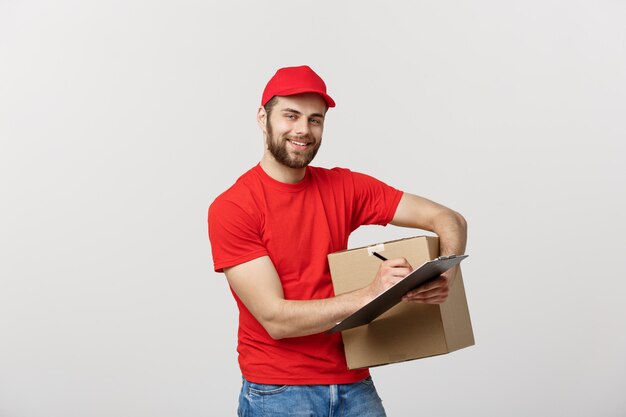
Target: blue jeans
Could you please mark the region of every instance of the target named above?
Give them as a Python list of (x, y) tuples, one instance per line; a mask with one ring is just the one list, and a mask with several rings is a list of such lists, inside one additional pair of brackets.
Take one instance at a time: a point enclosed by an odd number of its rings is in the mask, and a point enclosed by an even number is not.
[(272, 385), (252, 383), (244, 379), (239, 399), (238, 417), (377, 417), (385, 417), (386, 414), (371, 378), (366, 379), (352, 384), (326, 385)]

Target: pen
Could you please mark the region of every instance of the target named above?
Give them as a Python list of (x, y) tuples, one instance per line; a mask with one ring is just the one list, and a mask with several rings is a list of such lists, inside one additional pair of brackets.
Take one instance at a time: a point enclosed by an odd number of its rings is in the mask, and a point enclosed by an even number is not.
[(372, 252), (373, 255), (382, 260), (385, 261), (388, 259), (376, 252)]

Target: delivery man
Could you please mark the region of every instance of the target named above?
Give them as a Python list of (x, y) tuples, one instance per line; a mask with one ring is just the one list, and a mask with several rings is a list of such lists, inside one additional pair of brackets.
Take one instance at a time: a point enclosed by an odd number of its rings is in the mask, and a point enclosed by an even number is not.
[[(367, 369), (348, 370), (344, 354), (341, 333), (324, 333), (413, 270), (404, 258), (383, 261), (369, 286), (335, 297), (327, 261), (327, 254), (346, 249), (350, 233), (363, 224), (394, 225), (432, 231), (439, 236), (441, 256), (464, 254), (466, 242), (466, 221), (457, 212), (421, 197), (398, 190), (370, 176), (341, 168), (326, 169), (309, 165), (321, 146), (325, 119), (329, 108), (335, 107), (335, 101), (328, 95), (325, 82), (308, 66), (280, 68), (266, 85), (257, 114), (257, 123), (263, 133), (265, 148), (260, 162), (242, 175), (230, 188), (216, 198), (209, 208), (208, 223), (215, 272), (224, 272), (239, 309), (238, 352), (243, 381), (238, 410), (240, 416), (384, 416), (385, 412)], [(456, 270), (451, 269), (434, 281), (406, 294), (404, 301), (434, 304), (446, 301)]]

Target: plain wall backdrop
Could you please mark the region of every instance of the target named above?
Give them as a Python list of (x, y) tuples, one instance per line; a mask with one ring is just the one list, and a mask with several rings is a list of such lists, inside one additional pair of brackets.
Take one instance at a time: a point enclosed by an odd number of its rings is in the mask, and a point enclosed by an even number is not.
[[(254, 119), (264, 85), (280, 66), (310, 64), (325, 80), (337, 106), (328, 113), (322, 146), (314, 165), (363, 171), (403, 190), (424, 196), (459, 210), (470, 222), (469, 257), (463, 269), (477, 345), (448, 355), (372, 369), (372, 373), (390, 416), (626, 416), (626, 329), (624, 241), (626, 234), (626, 4), (622, 1), (397, 1), (383, 2), (349, 1), (285, 2), (184, 0), (48, 1), (0, 0), (0, 417), (115, 417), (234, 416), (241, 381), (236, 356), (236, 307), (223, 276), (213, 272), (205, 215), (210, 202), (260, 159), (264, 142)], [(351, 247), (423, 233), (391, 226), (362, 228), (353, 235)]]

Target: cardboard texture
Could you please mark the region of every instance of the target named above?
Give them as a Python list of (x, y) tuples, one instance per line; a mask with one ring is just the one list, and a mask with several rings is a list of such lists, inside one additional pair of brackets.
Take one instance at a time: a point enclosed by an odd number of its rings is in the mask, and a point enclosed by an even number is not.
[[(347, 330), (342, 332), (347, 363), (350, 369), (377, 366), (448, 353), (475, 344), (462, 276), (459, 270), (447, 301), (439, 305), (431, 305), (402, 302), (389, 310), (367, 325)], [(376, 274), (381, 261), (369, 253), (368, 246), (329, 254), (328, 258), (335, 294), (340, 294), (358, 289), (368, 285)], [(439, 256), (438, 237), (418, 236), (375, 245), (377, 252), (389, 259), (403, 256), (415, 267)]]

